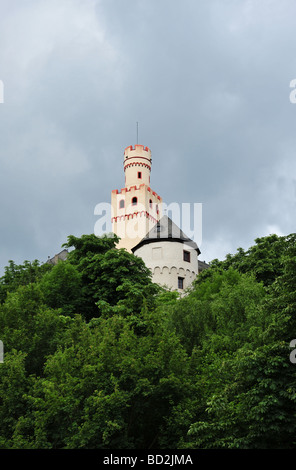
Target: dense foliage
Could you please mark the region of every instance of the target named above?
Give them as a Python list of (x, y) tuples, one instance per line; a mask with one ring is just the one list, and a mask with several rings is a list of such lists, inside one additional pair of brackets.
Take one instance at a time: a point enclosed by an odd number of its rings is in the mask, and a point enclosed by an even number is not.
[(4, 363), (0, 364), (0, 448), (95, 448), (100, 449), (247, 448), (296, 448), (296, 365), (290, 361), (290, 341), (296, 337), (296, 234), (284, 237), (273, 235), (255, 240), (255, 244), (248, 250), (239, 249), (223, 261), (214, 260), (209, 268), (201, 273), (186, 296), (179, 298), (175, 292), (168, 292), (152, 283), (150, 273), (141, 259), (115, 247), (117, 239), (84, 234), (81, 238), (69, 236), (65, 245), (69, 250), (68, 259), (54, 266), (26, 261), (18, 267), (12, 260), (0, 281), (0, 337), (4, 345)]

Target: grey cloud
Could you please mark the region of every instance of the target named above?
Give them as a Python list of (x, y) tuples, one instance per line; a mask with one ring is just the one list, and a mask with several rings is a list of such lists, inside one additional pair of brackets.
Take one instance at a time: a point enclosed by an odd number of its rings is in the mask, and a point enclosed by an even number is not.
[(77, 0), (11, 2), (4, 0), (0, 22), (3, 40), (0, 47), (0, 75), (5, 87), (5, 103), (0, 105), (1, 144), (0, 161), (1, 227), (0, 269), (12, 258), (17, 262), (36, 258), (43, 260), (58, 251), (68, 234), (93, 233), (95, 221), (94, 208), (97, 203), (110, 200), (110, 190), (124, 186), (122, 159), (124, 147), (136, 143), (136, 122), (139, 121), (139, 142), (151, 148), (153, 160), (151, 186), (168, 202), (203, 202), (203, 226), (202, 259), (223, 258), (227, 252), (235, 252), (240, 245), (246, 248), (258, 237), (273, 231), (283, 234), (294, 232), (295, 196), (295, 132), (296, 106), (289, 101), (289, 83), (296, 75), (296, 60), (294, 52), (296, 6), (294, 0), (272, 1), (251, 1), (135, 0), (123, 2), (117, 0), (81, 2)]

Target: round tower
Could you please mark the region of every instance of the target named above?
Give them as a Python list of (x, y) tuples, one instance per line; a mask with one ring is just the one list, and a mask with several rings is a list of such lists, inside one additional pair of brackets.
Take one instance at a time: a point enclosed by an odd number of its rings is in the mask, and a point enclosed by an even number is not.
[(151, 150), (147, 147), (142, 146), (144, 145), (135, 145), (134, 148), (131, 146), (127, 147), (124, 152), (124, 161), (125, 183), (125, 187), (129, 188), (136, 185), (144, 184), (148, 186), (150, 185), (150, 177), (152, 160), (151, 155)]
[(137, 145), (127, 147), (124, 151), (124, 161), (125, 187), (120, 190), (113, 190), (111, 194), (111, 200), (112, 212), (111, 216), (112, 226), (112, 231), (121, 239), (117, 246), (131, 251), (132, 247), (138, 244), (147, 233), (159, 220), (162, 215), (162, 198), (154, 191), (150, 188), (150, 177), (152, 160), (151, 155), (151, 150), (146, 146), (135, 144)]
[(200, 251), (196, 243), (187, 236), (168, 216), (164, 215), (151, 229), (147, 234), (137, 245), (132, 248), (133, 253), (143, 259), (147, 267), (151, 270), (153, 282), (173, 290), (177, 290), (180, 294), (184, 294), (187, 288), (191, 286), (198, 273), (198, 257)]

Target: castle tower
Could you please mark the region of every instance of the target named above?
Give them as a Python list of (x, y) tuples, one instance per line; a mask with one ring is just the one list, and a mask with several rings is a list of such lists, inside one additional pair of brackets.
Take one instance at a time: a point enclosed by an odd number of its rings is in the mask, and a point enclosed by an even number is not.
[(150, 177), (152, 161), (150, 148), (135, 144), (134, 149), (131, 145), (125, 149), (123, 163), (125, 175), (125, 187), (118, 191), (117, 189), (112, 191), (111, 196), (112, 215), (111, 213), (112, 231), (121, 239), (117, 247), (120, 248), (125, 248), (129, 251), (141, 241), (162, 216), (162, 198), (150, 188)]
[(164, 215), (161, 219), (132, 250), (133, 253), (143, 259), (147, 267), (152, 271), (152, 281), (169, 289), (176, 290), (182, 295), (188, 287), (189, 288), (199, 272), (198, 261), (198, 257), (200, 251), (196, 243), (187, 236), (168, 216)]

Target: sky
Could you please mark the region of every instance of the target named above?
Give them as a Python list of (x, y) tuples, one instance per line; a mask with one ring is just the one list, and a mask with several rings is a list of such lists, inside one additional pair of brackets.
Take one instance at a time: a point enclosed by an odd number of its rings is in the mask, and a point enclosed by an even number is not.
[(295, 231), (296, 187), (296, 105), (291, 84), (296, 77), (296, 1), (290, 0), (74, 0), (0, 0), (0, 79), (4, 90), (0, 101), (0, 235), (0, 274), (11, 259), (20, 265), (26, 260), (43, 262), (60, 251), (68, 236), (93, 233), (98, 217), (95, 213), (96, 204), (111, 202), (111, 190), (124, 187), (123, 154), (126, 147), (137, 143), (137, 121), (138, 125), (138, 143), (150, 147), (152, 154), (151, 188), (167, 203), (202, 203), (201, 260), (222, 259), (239, 248), (248, 249), (256, 238), (272, 234), (287, 235)]

